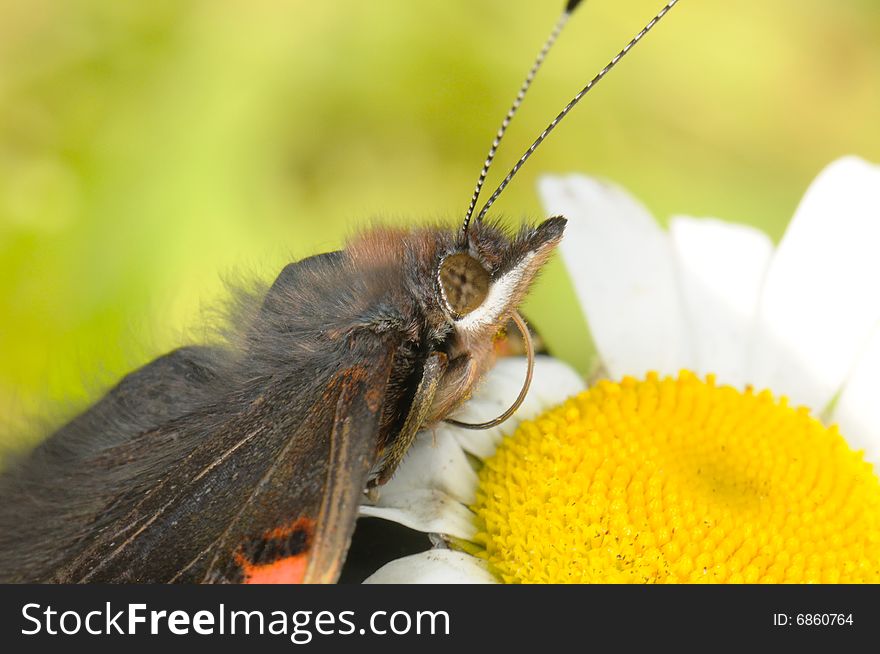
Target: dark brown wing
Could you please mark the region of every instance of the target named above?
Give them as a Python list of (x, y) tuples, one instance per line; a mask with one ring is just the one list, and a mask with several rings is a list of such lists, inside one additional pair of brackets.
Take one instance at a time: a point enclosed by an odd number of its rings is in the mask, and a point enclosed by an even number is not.
[[(56, 580), (74, 582), (257, 582), (334, 581), (346, 552), (369, 470), (375, 464), (378, 426), (393, 353), (386, 349), (377, 360), (353, 365), (333, 375), (305, 413), (291, 420), (292, 386), (280, 380), (239, 414), (216, 426), (215, 436), (184, 458), (172, 463), (166, 473), (132, 508), (102, 526), (89, 545), (57, 573)], [(186, 426), (172, 423), (150, 439), (153, 447), (182, 435), (173, 428)], [(123, 452), (113, 452), (111, 458), (118, 460)]]
[[(166, 456), (158, 453), (162, 425), (178, 420), (202, 406), (213, 393), (218, 379), (216, 363), (224, 358), (216, 348), (192, 346), (178, 349), (155, 360), (128, 375), (91, 407), (60, 428), (25, 456), (8, 456), (0, 481), (0, 558), (4, 563), (0, 568), (0, 582), (51, 581), (59, 564), (73, 556), (89, 541), (94, 530), (103, 528), (102, 515), (112, 519), (114, 508), (122, 506), (126, 493), (136, 495), (140, 490), (133, 484), (147, 485), (151, 468), (167, 468)], [(138, 458), (138, 452), (147, 452), (151, 456)]]
[[(129, 375), (100, 402), (56, 432), (22, 462), (12, 466), (0, 477), (0, 581), (120, 582), (334, 580), (346, 552), (360, 496), (382, 439), (380, 421), (401, 336), (389, 330), (351, 335), (372, 304), (338, 252), (288, 265), (270, 290), (256, 319), (244, 325), (240, 346), (221, 348), (189, 348), (177, 351)], [(390, 393), (395, 410), (406, 403), (397, 391)]]
[[(295, 439), (274, 470), (270, 471), (216, 546), (204, 581), (242, 581), (249, 583), (332, 583), (337, 580), (348, 549), (368, 475), (376, 462), (378, 435), (381, 411), (392, 360), (390, 354), (382, 360), (350, 368), (339, 375), (325, 392), (326, 403), (334, 409), (332, 415), (320, 410), (312, 412), (303, 425), (302, 433), (309, 436), (310, 447), (302, 449), (303, 438)], [(291, 487), (305, 469), (321, 472), (306, 494), (291, 493)], [(313, 436), (329, 433), (329, 442)]]

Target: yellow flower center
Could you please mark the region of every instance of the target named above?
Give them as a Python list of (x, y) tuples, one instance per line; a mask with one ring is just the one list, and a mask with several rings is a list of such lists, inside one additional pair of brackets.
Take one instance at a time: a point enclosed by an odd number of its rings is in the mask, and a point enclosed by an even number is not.
[(860, 453), (852, 451), (835, 427), (825, 427), (802, 408), (795, 409), (767, 392), (739, 391), (683, 371), (676, 380), (651, 374), (643, 381), (627, 377), (620, 383), (602, 382), (521, 427), (503, 442), (481, 471), (475, 510), (480, 528), (476, 543), (494, 571), (506, 583), (614, 582), (880, 582), (880, 482)]

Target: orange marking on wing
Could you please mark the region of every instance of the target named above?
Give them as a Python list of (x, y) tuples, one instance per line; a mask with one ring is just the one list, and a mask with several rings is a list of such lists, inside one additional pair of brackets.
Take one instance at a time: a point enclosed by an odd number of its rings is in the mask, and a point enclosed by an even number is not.
[(313, 519), (306, 517), (300, 517), (295, 521), (287, 525), (277, 527), (264, 533), (264, 538), (269, 539), (282, 539), (298, 531), (304, 531), (307, 535), (308, 541), (310, 542), (314, 530), (315, 522)]
[(307, 553), (304, 553), (278, 560), (270, 564), (258, 565), (253, 565), (245, 561), (241, 561), (245, 584), (298, 584), (303, 583), (309, 558)]
[[(254, 542), (260, 552), (259, 558), (276, 558), (264, 562), (251, 560), (248, 547), (241, 548), (233, 554), (234, 559), (241, 572), (243, 583), (250, 584), (294, 584), (303, 582), (309, 561), (309, 552), (316, 522), (309, 517), (300, 517), (296, 521), (268, 530)], [(293, 546), (295, 552), (290, 552), (291, 545), (289, 539), (297, 534), (303, 534), (304, 539)], [(276, 550), (280, 549), (288, 549), (288, 553)]]

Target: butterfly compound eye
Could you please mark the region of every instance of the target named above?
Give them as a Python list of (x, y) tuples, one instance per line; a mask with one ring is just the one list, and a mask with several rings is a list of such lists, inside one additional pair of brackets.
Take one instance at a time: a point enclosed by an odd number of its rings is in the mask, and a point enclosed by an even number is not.
[(458, 253), (447, 256), (441, 263), (438, 276), (443, 297), (448, 310), (458, 319), (479, 307), (483, 302), (488, 294), (490, 278), (488, 273), (478, 261), (466, 253)]

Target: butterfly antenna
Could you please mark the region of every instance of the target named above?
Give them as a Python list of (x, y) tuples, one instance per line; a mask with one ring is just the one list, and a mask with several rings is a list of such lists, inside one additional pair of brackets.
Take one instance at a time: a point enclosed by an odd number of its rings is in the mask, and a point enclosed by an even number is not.
[(465, 240), (471, 219), (475, 210), (486, 176), (493, 161), (501, 141), (514, 116), (522, 103), (524, 98), (544, 60), (575, 9), (583, 0), (569, 0), (564, 10), (544, 44), (522, 84), (514, 101), (507, 113), (493, 141), (478, 178), (464, 221), (462, 229)]
[(650, 22), (570, 101), (543, 131), (514, 166), (482, 208), (476, 218), (478, 222), (482, 220), (489, 209), (516, 174), (534, 152), (550, 133), (586, 94), (600, 82), (607, 74), (676, 4), (679, 0), (670, 0)]

